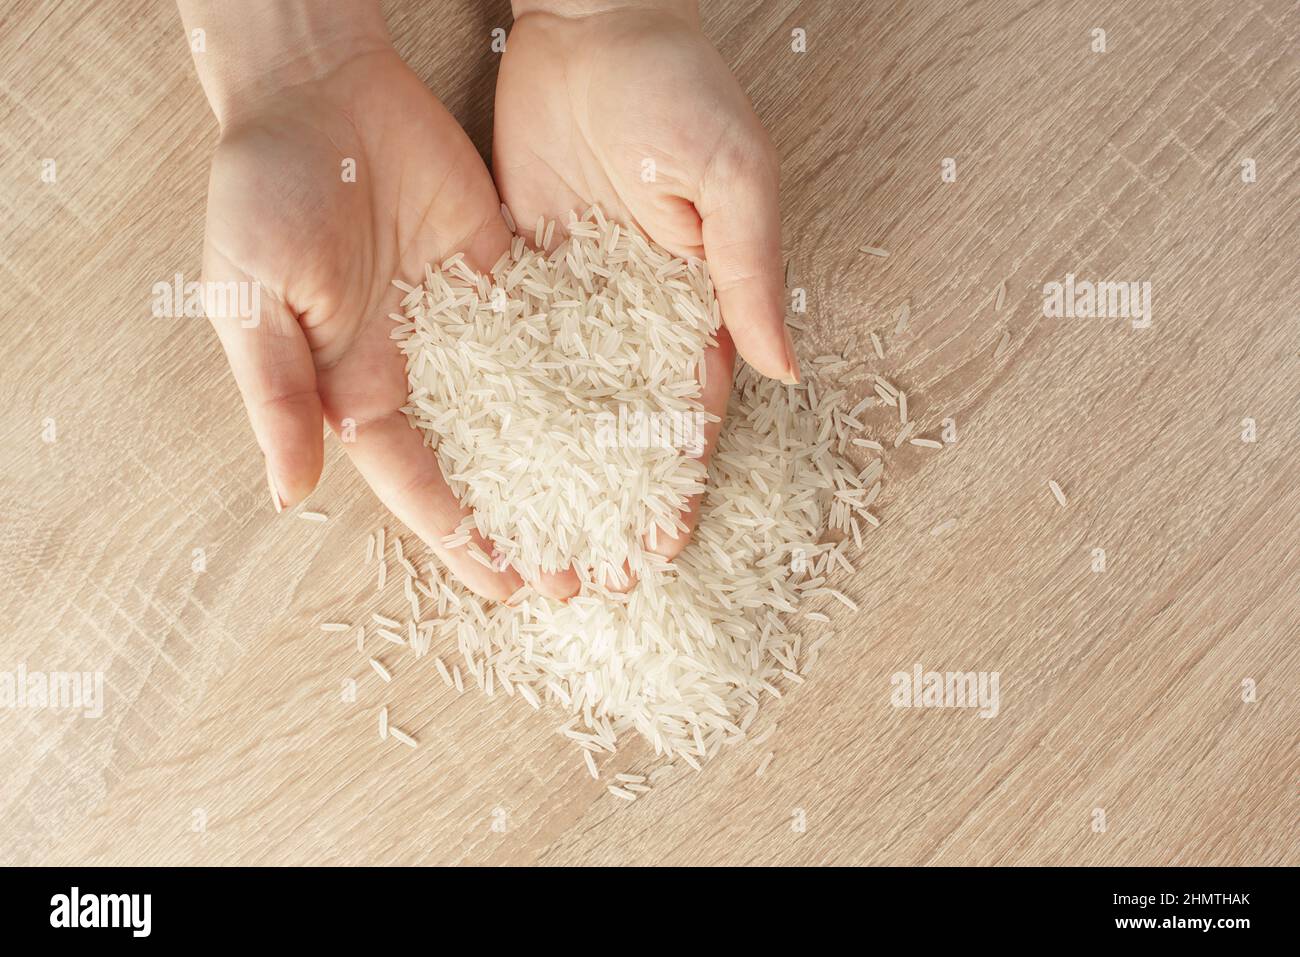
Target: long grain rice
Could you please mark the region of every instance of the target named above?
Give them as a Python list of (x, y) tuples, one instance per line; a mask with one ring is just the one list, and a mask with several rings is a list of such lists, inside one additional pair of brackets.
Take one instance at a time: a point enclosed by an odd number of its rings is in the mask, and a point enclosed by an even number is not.
[[(823, 583), (850, 566), (843, 549), (824, 540), (828, 533), (861, 541), (861, 526), (881, 523), (867, 508), (879, 493), (880, 458), (859, 470), (841, 455), (851, 445), (880, 452), (882, 443), (859, 437), (871, 396), (851, 402), (844, 389), (817, 385), (815, 369), (840, 370), (841, 356), (807, 364), (803, 385), (787, 388), (740, 363), (718, 443), (707, 470), (680, 447), (604, 440), (597, 423), (618, 414), (699, 416), (704, 351), (715, 343), (720, 317), (705, 263), (678, 260), (591, 209), (560, 234), (539, 221), (530, 246), (518, 237), (488, 276), (475, 276), (459, 257), (426, 269), (423, 284), (408, 288), (392, 336), (407, 360), (409, 399), (404, 411), (432, 449), (452, 490), (473, 512), (442, 541), (488, 563), (475, 535), (530, 581), (544, 572), (574, 568), (582, 589), (568, 601), (550, 600), (525, 587), (506, 604), (493, 604), (430, 572), (428, 589), (411, 584), (413, 569), (395, 544), (409, 599), (418, 591), (435, 604), (428, 637), (454, 642), (464, 668), (485, 693), (517, 694), (533, 707), (553, 706), (570, 717), (564, 732), (586, 755), (614, 752), (623, 734), (640, 733), (661, 755), (694, 768), (743, 736), (740, 722), (802, 678), (798, 638), (787, 634), (810, 590), (856, 608), (851, 599)], [(699, 523), (686, 549), (669, 563), (641, 543), (678, 532), (681, 506), (701, 492)], [(440, 677), (463, 693), (462, 667), (434, 658)], [(898, 388), (877, 376), (874, 391), (891, 406), (898, 404)], [(623, 590), (625, 565), (638, 580), (635, 589)], [(612, 794), (633, 801), (637, 792), (612, 785)], [(807, 557), (811, 570), (796, 571), (795, 552)], [(382, 528), (376, 541), (383, 581)]]
[(1051, 492), (1058, 504), (1064, 508), (1067, 504), (1067, 500), (1065, 495), (1059, 484), (1054, 480), (1049, 480), (1048, 484)]

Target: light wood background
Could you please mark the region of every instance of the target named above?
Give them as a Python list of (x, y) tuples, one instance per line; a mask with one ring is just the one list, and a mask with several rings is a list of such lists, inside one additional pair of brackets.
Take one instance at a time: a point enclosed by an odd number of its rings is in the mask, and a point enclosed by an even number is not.
[[(207, 166), (217, 131), (196, 82), (176, 12), (167, 2), (85, 4), (16, 0), (0, 26), (0, 293), (4, 300), (0, 417), (0, 669), (103, 670), (109, 689), (104, 717), (0, 709), (0, 863), (1300, 864), (1297, 830), (1300, 528), (1296, 457), (1300, 428), (1300, 132), (1300, 13), (1288, 2), (706, 2), (706, 29), (752, 96), (782, 155), (785, 240), (796, 284), (807, 288), (814, 349), (864, 352), (868, 329), (892, 332), (892, 309), (911, 299), (912, 332), (888, 340), (887, 374), (904, 385), (925, 428), (954, 417), (959, 441), (939, 454), (911, 448), (890, 458), (880, 528), (850, 590), (863, 611), (842, 615), (810, 681), (763, 714), (780, 725), (769, 746), (743, 745), (629, 805), (611, 798), (541, 716), (520, 702), (446, 693), (427, 660), (399, 663), (393, 686), (383, 689), (350, 644), (316, 626), (374, 591), (356, 568), (365, 534), (385, 518), (333, 441), (315, 505), (332, 516), (324, 526), (272, 514), (256, 449), (214, 337), (203, 322), (150, 318), (152, 283), (198, 272)], [(487, 153), (495, 60), (488, 33), (510, 22), (505, 3), (442, 4), (431, 14), (412, 1), (387, 9), (398, 46)], [(1042, 318), (1042, 285), (1065, 275), (1152, 283), (1154, 324)], [(927, 669), (1000, 672), (1001, 714), (891, 708), (889, 675), (919, 662)], [(424, 741), (417, 752), (376, 740), (374, 710), (383, 702)], [(647, 769), (651, 755), (633, 742), (609, 769)], [(887, 261), (856, 254), (862, 242), (889, 248)], [(1004, 277), (1010, 294), (1000, 315), (990, 299)], [(1047, 479), (1065, 486), (1069, 508), (1054, 505)], [(942, 158), (957, 160), (957, 182), (941, 182)], [(793, 28), (807, 30), (807, 53), (791, 52)], [(57, 160), (57, 183), (40, 181), (43, 159)], [(768, 746), (777, 755), (762, 779), (753, 772)], [(340, 700), (347, 678), (358, 680), (358, 703)], [(1093, 28), (1106, 30), (1107, 53), (1091, 51)], [(928, 529), (952, 516), (957, 529), (938, 539)], [(1106, 571), (1092, 572), (1093, 548), (1106, 549)], [(1256, 161), (1257, 182), (1242, 182), (1244, 159)]]

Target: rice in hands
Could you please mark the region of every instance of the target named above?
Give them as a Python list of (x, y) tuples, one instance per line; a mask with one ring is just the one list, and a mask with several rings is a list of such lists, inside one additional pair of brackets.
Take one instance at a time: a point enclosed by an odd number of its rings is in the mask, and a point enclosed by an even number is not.
[[(525, 589), (511, 605), (494, 604), (438, 581), (435, 629), (444, 640), (454, 637), (470, 674), (484, 687), (555, 705), (573, 716), (560, 730), (587, 751), (614, 751), (619, 734), (635, 729), (663, 753), (696, 767), (726, 744), (742, 740), (764, 694), (775, 696), (816, 656), (816, 641), (800, 662), (800, 640), (786, 622), (808, 598), (833, 593), (823, 584), (850, 545), (822, 541), (828, 527), (846, 535), (864, 517), (880, 460), (860, 472), (842, 455), (861, 425), (841, 408), (846, 393), (782, 385), (741, 364), (708, 478), (698, 526), (687, 548), (671, 563), (642, 547), (642, 536), (673, 531), (688, 497), (705, 488), (704, 468), (680, 449), (602, 438), (598, 431), (620, 413), (702, 415), (699, 401), (704, 349), (714, 342), (719, 316), (705, 264), (678, 260), (592, 210), (568, 223), (568, 236), (550, 253), (528, 249), (519, 237), (487, 278), (474, 274), (458, 255), (427, 271), (424, 286), (408, 290), (394, 335), (407, 357), (411, 396), (406, 412), (428, 438), (453, 489), (473, 510), (478, 529), (525, 578), (573, 565), (585, 581), (579, 596), (560, 602)], [(641, 582), (626, 594), (602, 587), (602, 576), (617, 582), (625, 562)]]
[[(705, 468), (679, 446), (702, 434), (704, 418), (699, 401), (705, 348), (714, 344), (720, 317), (705, 264), (678, 260), (592, 210), (588, 219), (570, 218), (569, 237), (549, 253), (529, 248), (520, 236), (492, 270), (493, 282), (471, 271), (458, 254), (427, 274), (424, 286), (407, 294), (396, 335), (407, 358), (411, 398), (405, 412), (436, 447), (441, 467), (453, 492), (473, 510), (479, 531), (527, 581), (573, 566), (582, 580), (625, 586), (625, 566), (638, 578), (665, 564), (641, 545), (644, 537), (685, 530), (679, 513), (704, 486)], [(628, 422), (652, 427), (627, 429)]]

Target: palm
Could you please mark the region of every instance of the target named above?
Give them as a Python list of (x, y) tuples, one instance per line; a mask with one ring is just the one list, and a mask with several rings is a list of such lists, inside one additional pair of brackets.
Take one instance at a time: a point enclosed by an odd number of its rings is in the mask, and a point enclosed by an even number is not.
[(538, 215), (552, 218), (596, 202), (612, 217), (638, 225), (653, 239), (680, 255), (703, 256), (700, 219), (694, 203), (711, 158), (734, 145), (733, 117), (749, 109), (721, 59), (700, 33), (676, 18), (631, 11), (578, 21), (535, 15), (521, 17), (510, 34), (498, 79), (493, 167), (500, 193), (522, 226), (530, 228)]
[(321, 84), (296, 89), (277, 102), (274, 113), (233, 131), (223, 142), (214, 159), (208, 235), (209, 251), (232, 260), (296, 315), (312, 352), (323, 410), (334, 427), (345, 417), (364, 422), (400, 409), (408, 398), (404, 365), (388, 334), (402, 294), (390, 284), (394, 276), (419, 282), (425, 264), (464, 249), (488, 266), (508, 244), (496, 193), (478, 155), (455, 121), (394, 52), (387, 51), (354, 60)]
[(425, 265), (462, 250), (472, 265), (486, 270), (510, 243), (494, 185), (471, 142), (433, 95), (390, 49), (354, 58), (322, 80), (289, 88), (251, 119), (227, 129), (213, 161), (204, 264), (206, 277), (259, 283), (262, 322), (250, 332), (233, 323), (214, 321), (247, 405), (281, 501), (298, 501), (313, 489), (321, 468), (321, 416), (343, 435), (350, 457), (385, 504), (436, 551), (466, 584), (485, 595), (503, 599), (520, 585), (516, 575), (485, 570), (465, 549), (446, 549), (440, 542), (466, 514), (445, 483), (433, 455), (400, 412), (408, 396), (404, 359), (391, 340), (389, 313), (398, 312), (402, 294), (390, 283), (395, 276), (419, 282)]

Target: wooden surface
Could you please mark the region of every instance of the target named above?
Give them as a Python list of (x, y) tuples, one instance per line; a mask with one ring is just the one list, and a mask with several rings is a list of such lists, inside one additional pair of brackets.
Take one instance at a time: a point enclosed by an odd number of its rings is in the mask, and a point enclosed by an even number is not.
[[(271, 513), (260, 459), (214, 337), (203, 322), (150, 318), (152, 283), (198, 272), (207, 164), (217, 133), (192, 72), (177, 15), (169, 3), (76, 4), (17, 0), (0, 26), (0, 263), (4, 332), (0, 414), (0, 669), (103, 670), (108, 688), (103, 718), (0, 708), (0, 863), (1113, 863), (1300, 863), (1296, 824), (1300, 607), (1298, 248), (1300, 244), (1300, 13), (1286, 0), (1169, 3), (707, 2), (706, 29), (749, 92), (782, 154), (785, 242), (796, 284), (807, 288), (814, 349), (864, 351), (869, 328), (892, 333), (892, 309), (911, 299), (911, 332), (888, 342), (887, 374), (905, 386), (924, 428), (954, 417), (959, 441), (939, 454), (911, 448), (892, 457), (870, 554), (848, 587), (863, 611), (838, 616), (812, 680), (763, 714), (781, 725), (767, 746), (743, 745), (629, 805), (611, 798), (540, 715), (520, 702), (446, 693), (427, 661), (406, 663), (385, 692), (350, 645), (316, 624), (373, 592), (357, 566), (365, 534), (385, 518), (332, 439), (316, 506), (332, 515), (324, 527)], [(488, 32), (510, 20), (502, 2), (426, 17), (412, 1), (387, 9), (398, 46), (487, 153), (494, 63)], [(1066, 276), (1152, 283), (1153, 326), (1137, 331), (1125, 320), (1043, 318), (1043, 284)], [(889, 676), (920, 662), (926, 669), (999, 672), (1001, 713), (892, 708)], [(417, 752), (376, 740), (373, 712), (382, 701), (425, 742)], [(651, 767), (646, 747), (632, 743), (610, 769)], [(1059, 509), (1045, 486), (1054, 477), (1071, 499)], [(885, 261), (854, 252), (864, 242), (891, 250)], [(41, 183), (42, 159), (57, 159), (57, 183)], [(793, 28), (807, 30), (808, 53), (791, 52)], [(1007, 307), (996, 315), (990, 298), (1005, 277)], [(941, 181), (942, 158), (957, 160), (957, 182)], [(762, 779), (753, 773), (768, 746), (777, 756)], [(1089, 49), (1096, 27), (1106, 30), (1107, 53)], [(950, 516), (958, 527), (937, 539), (928, 530)], [(358, 703), (340, 700), (348, 678), (358, 680)], [(1257, 441), (1242, 441), (1244, 418), (1257, 422)]]

